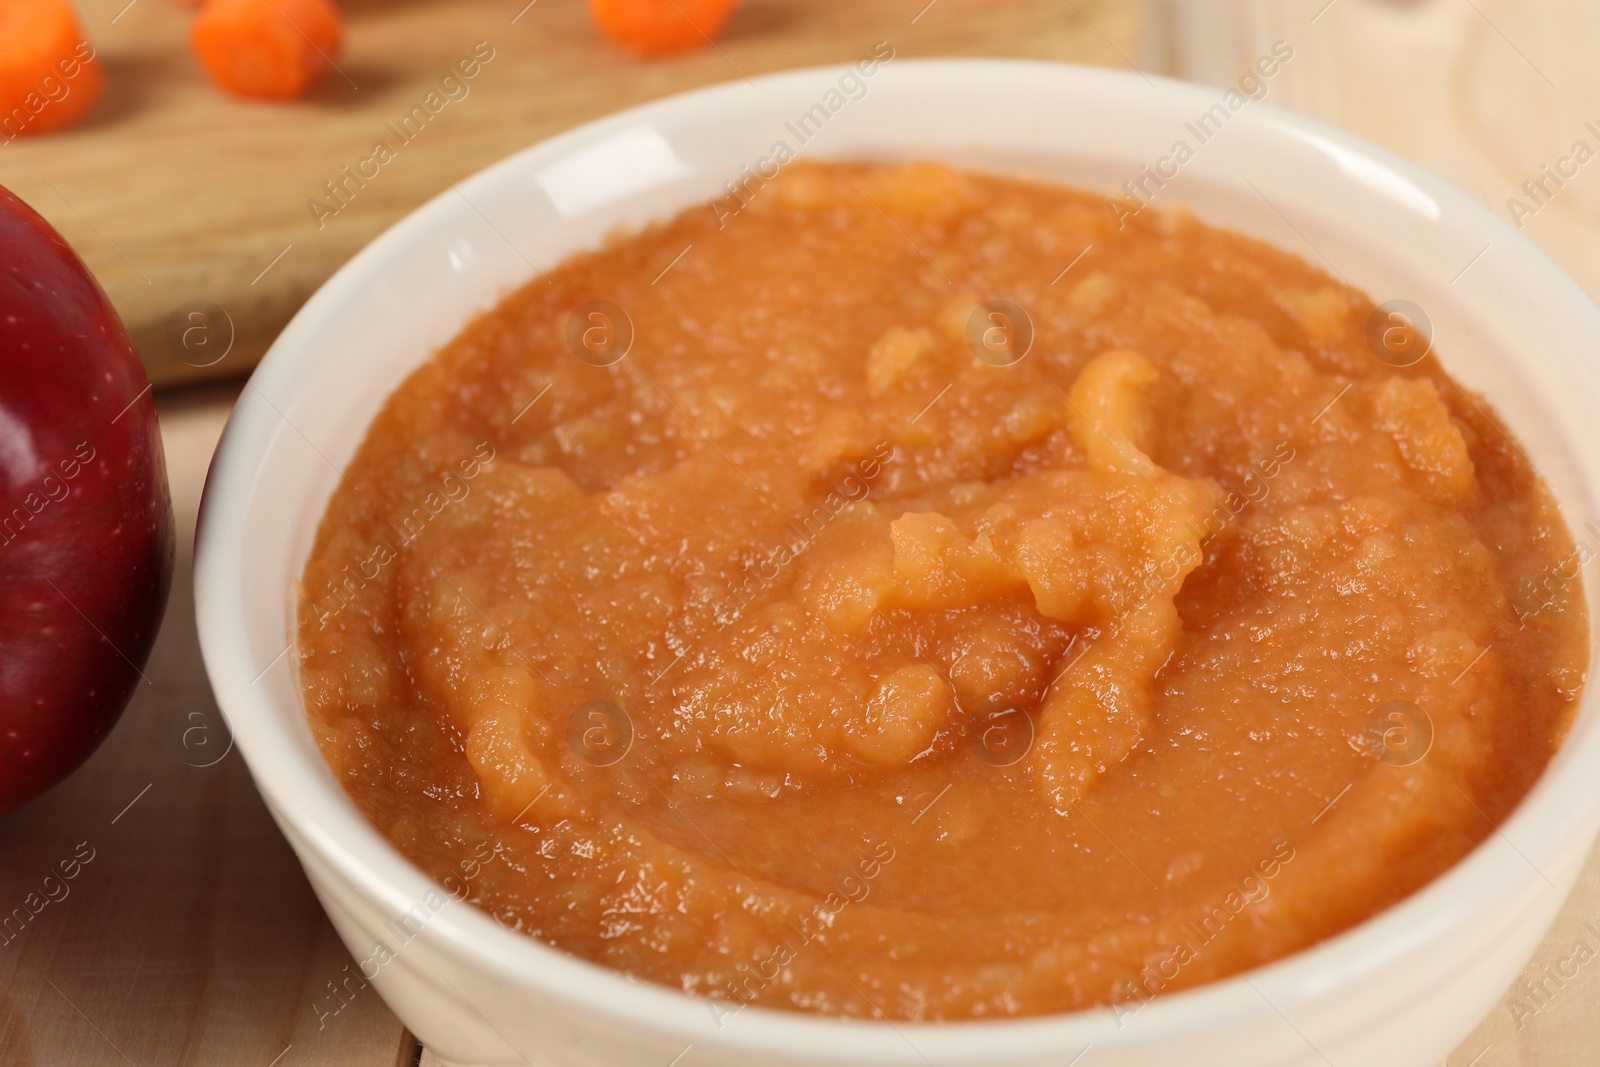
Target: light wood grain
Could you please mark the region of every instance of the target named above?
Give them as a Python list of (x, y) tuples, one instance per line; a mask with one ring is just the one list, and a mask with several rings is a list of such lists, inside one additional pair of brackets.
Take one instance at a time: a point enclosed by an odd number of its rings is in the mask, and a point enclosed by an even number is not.
[[(1508, 994), (1446, 1061), (1446, 1067), (1581, 1067), (1600, 1062), (1600, 932), (1600, 850), (1592, 851), (1576, 886), (1558, 918)], [(1578, 962), (1584, 954), (1576, 947), (1580, 942), (1589, 950), (1586, 962)], [(1524, 981), (1535, 988), (1531, 996), (1520, 983)], [(1571, 977), (1549, 976), (1564, 969)]]
[(315, 1009), (349, 960), (227, 738), (200, 663), (190, 577), (194, 518), (207, 465), (234, 394), (225, 388), (163, 400), (160, 406), (180, 539), (177, 574), (162, 631), (134, 701), (102, 748), (65, 784), (0, 822), (0, 913), (21, 905), (81, 847), (93, 856), (66, 885), (67, 895), (44, 906), (14, 939), (0, 943), (0, 1064), (44, 1067), (61, 1064), (212, 1065), (259, 1067), (311, 1064), (393, 1067), (405, 1045), (399, 1022), (370, 988), (326, 1021)]
[[(85, 124), (62, 135), (0, 146), (0, 181), (36, 205), (81, 250), (130, 324), (156, 377), (169, 381), (245, 370), (314, 287), (380, 230), (454, 181), (559, 129), (665, 93), (785, 67), (851, 59), (882, 38), (903, 54), (1013, 54), (1119, 64), (1134, 51), (1139, 15), (1133, 0), (935, 0), (749, 0), (717, 50), (646, 64), (629, 58), (593, 35), (576, 0), (539, 0), (513, 25), (526, 0), (347, 0), (352, 24), (343, 77), (331, 76), (309, 100), (279, 108), (222, 99), (200, 79), (182, 44), (188, 11), (165, 0), (138, 0), (112, 25), (127, 0), (85, 0), (86, 22), (108, 65), (108, 98)], [(164, 629), (142, 690), (104, 747), (64, 786), (0, 823), (0, 913), (20, 904), (83, 841), (96, 851), (61, 901), (46, 906), (17, 939), (0, 945), (0, 1065), (410, 1065), (416, 1046), (370, 987), (322, 1021), (316, 1009), (349, 962), (234, 752), (208, 768), (178, 740), (192, 710), (215, 716), (199, 660), (188, 572), (193, 516), (211, 450), (234, 394), (214, 388), (161, 402), (181, 538), (179, 573)], [(1594, 961), (1519, 1025), (1509, 1001), (1498, 1006), (1447, 1061), (1448, 1067), (1561, 1067), (1593, 1063), (1600, 1044), (1600, 960)], [(479, 39), (497, 50), (465, 101), (454, 104), (321, 231), (305, 204)], [(175, 358), (163, 336), (172, 309), (195, 298), (224, 306), (238, 327), (237, 347), (219, 365), (199, 370)], [(1600, 918), (1600, 852), (1526, 973), (1569, 957), (1588, 920)]]
[[(0, 144), (0, 181), (42, 212), (83, 253), (126, 321), (156, 382), (240, 373), (253, 363), (305, 299), (341, 264), (391, 223), (457, 181), (512, 152), (591, 118), (676, 91), (785, 68), (858, 59), (879, 39), (891, 42), (899, 55), (1009, 55), (1119, 64), (1137, 43), (1140, 10), (1135, 0), (956, 0), (901, 0), (749, 0), (738, 10), (715, 48), (652, 61), (637, 60), (597, 35), (578, 0), (348, 0), (349, 24), (345, 55), (308, 98), (288, 105), (229, 100), (206, 84), (184, 45), (190, 9), (158, 0), (82, 0), (86, 26), (107, 67), (107, 96), (83, 124), (66, 132)], [(450, 103), (333, 218), (318, 219), (308, 206), (346, 167), (368, 156), (379, 138), (399, 143), (387, 130), (481, 41), (495, 52), (462, 101)], [(209, 368), (190, 366), (167, 341), (167, 324), (176, 309), (193, 300), (211, 301), (230, 316), (236, 336), (232, 353)]]

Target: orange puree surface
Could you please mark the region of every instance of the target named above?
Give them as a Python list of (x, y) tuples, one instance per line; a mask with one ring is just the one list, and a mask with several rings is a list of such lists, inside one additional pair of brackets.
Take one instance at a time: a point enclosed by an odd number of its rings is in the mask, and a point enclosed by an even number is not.
[(1547, 489), (1486, 404), (1444, 375), (1418, 331), (1296, 257), (1172, 210), (1141, 212), (1120, 229), (1102, 197), (943, 167), (794, 164), (735, 203), (702, 207), (549, 269), (478, 319), (389, 398), (328, 506), (299, 594), (299, 672), (312, 731), (355, 803), (408, 858), (510, 927), (604, 966), (719, 1000), (848, 1016), (930, 1019), (1015, 1016), (1135, 1001), (1237, 972), (1325, 939), (1405, 896), (1463, 857), (1516, 805), (1559, 745), (1584, 679), (1589, 638), (1571, 537)]

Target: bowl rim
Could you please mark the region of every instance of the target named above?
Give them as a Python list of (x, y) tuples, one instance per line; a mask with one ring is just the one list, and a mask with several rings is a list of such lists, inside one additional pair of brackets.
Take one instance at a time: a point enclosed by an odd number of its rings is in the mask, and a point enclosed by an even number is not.
[[(445, 215), (458, 194), (485, 193), (513, 172), (684, 108), (714, 109), (752, 92), (842, 74), (845, 65), (821, 65), (735, 79), (647, 102), (591, 121), (525, 147), (446, 189), (375, 237), (314, 293), (269, 349), (241, 394), (214, 454), (200, 506), (194, 557), (196, 610), (204, 662), (222, 709), (257, 787), (278, 818), (368, 900), (401, 913), (436, 886), (359, 813), (337, 782), (330, 797), (281, 731), (262, 690), (255, 689), (242, 601), (245, 561), (239, 534), (268, 442), (281, 417), (261, 392), (264, 384), (278, 397), (294, 393), (293, 374), (310, 357), (321, 320), (345, 295), (380, 276), (389, 257), (430, 220)], [(1003, 1033), (1012, 1049), (1041, 1052), (1128, 1039), (1111, 1007), (1028, 1017), (947, 1022), (886, 1022), (812, 1015), (751, 1005), (737, 1009), (742, 1023), (723, 1027), (702, 997), (639, 981), (509, 929), (476, 907), (448, 907), (435, 914), (424, 931), (497, 978), (595, 1016), (663, 1032), (689, 1042), (754, 1053), (803, 1048), (821, 1058), (872, 1053), (885, 1062), (912, 1063), (980, 1055)], [(1578, 832), (1589, 833), (1600, 810), (1600, 788), (1579, 757), (1600, 760), (1600, 728), (1574, 734), (1579, 717), (1593, 720), (1600, 692), (1588, 687), (1556, 754), (1507, 819), (1454, 866), (1387, 909), (1322, 942), (1259, 967), (1152, 999), (1139, 1009), (1138, 1039), (1161, 1039), (1264, 1013), (1264, 1006), (1279, 1014), (1335, 985), (1346, 988), (1388, 967), (1419, 945), (1439, 941), (1487, 900), (1504, 900), (1516, 887), (1516, 857), (1536, 869)], [(1600, 337), (1600, 311), (1549, 257), (1492, 211), (1439, 177), (1354, 135), (1264, 102), (1255, 102), (1237, 118), (1350, 153), (1422, 190), (1459, 224), (1488, 228), (1548, 285), (1573, 320)], [(1159, 92), (1176, 108), (1215, 103), (1219, 89), (1136, 72), (1041, 60), (978, 58), (904, 58), (880, 70), (877, 79), (982, 78), (986, 73), (1013, 72), (1068, 81), (1111, 101), (1122, 91)], [(1600, 355), (1581, 356), (1591, 374), (1600, 381)], [(937, 1047), (911, 1045), (907, 1034), (937, 1039)]]

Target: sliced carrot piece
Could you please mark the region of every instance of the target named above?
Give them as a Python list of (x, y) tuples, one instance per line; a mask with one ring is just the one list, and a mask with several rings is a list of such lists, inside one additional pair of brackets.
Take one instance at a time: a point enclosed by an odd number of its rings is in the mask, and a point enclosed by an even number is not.
[(191, 48), (211, 81), (226, 91), (242, 97), (283, 100), (300, 96), (322, 75), (340, 49), (343, 27), (338, 11), (329, 0), (208, 0), (195, 20), (190, 37)]
[(736, 0), (589, 0), (591, 15), (601, 30), (613, 39), (641, 54), (652, 55), (704, 46), (717, 36), (736, 4)]
[(74, 9), (69, 0), (0, 0), (0, 143), (19, 136), (61, 128), (75, 121), (95, 103), (101, 88), (101, 70)]

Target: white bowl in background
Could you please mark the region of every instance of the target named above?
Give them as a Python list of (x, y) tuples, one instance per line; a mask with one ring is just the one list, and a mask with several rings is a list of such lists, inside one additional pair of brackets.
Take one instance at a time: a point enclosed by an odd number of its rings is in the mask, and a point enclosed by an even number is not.
[[(1559, 909), (1600, 823), (1600, 697), (1589, 691), (1563, 748), (1514, 814), (1456, 867), (1397, 905), (1332, 940), (1243, 975), (1159, 998), (1132, 1014), (1101, 1010), (1007, 1021), (935, 1024), (846, 1021), (748, 1007), (734, 1015), (664, 987), (639, 983), (510, 931), (476, 908), (450, 900), (366, 821), (335, 779), (311, 736), (293, 676), (294, 590), (328, 499), (381, 404), (408, 374), (509, 289), (622, 224), (636, 225), (709, 200), (784, 143), (799, 149), (794, 122), (820, 102), (828, 113), (802, 151), (821, 157), (942, 160), (957, 166), (1026, 173), (1111, 193), (1169, 154), (1189, 123), (1218, 103), (1219, 91), (1123, 72), (1023, 61), (893, 59), (835, 99), (844, 68), (811, 69), (728, 83), (622, 112), (540, 143), (445, 191), (366, 247), (313, 296), (270, 349), (229, 420), (206, 484), (195, 553), (198, 624), (207, 670), (242, 754), (340, 934), (359, 961), (381, 943), (395, 955), (371, 981), (408, 1027), (446, 1062), (474, 1067), (529, 1062), (577, 1067), (740, 1065), (1185, 1065), (1351, 1067), (1436, 1063), (1505, 991)], [(1345, 278), (1380, 301), (1404, 297), (1428, 310), (1445, 367), (1489, 399), (1553, 487), (1574, 530), (1595, 517), (1600, 494), (1600, 312), (1544, 255), (1480, 204), (1391, 154), (1312, 121), (1254, 102), (1231, 114), (1159, 196), (1186, 204), (1203, 220), (1259, 236)], [(1593, 563), (1585, 585), (1591, 617), (1599, 616)]]

